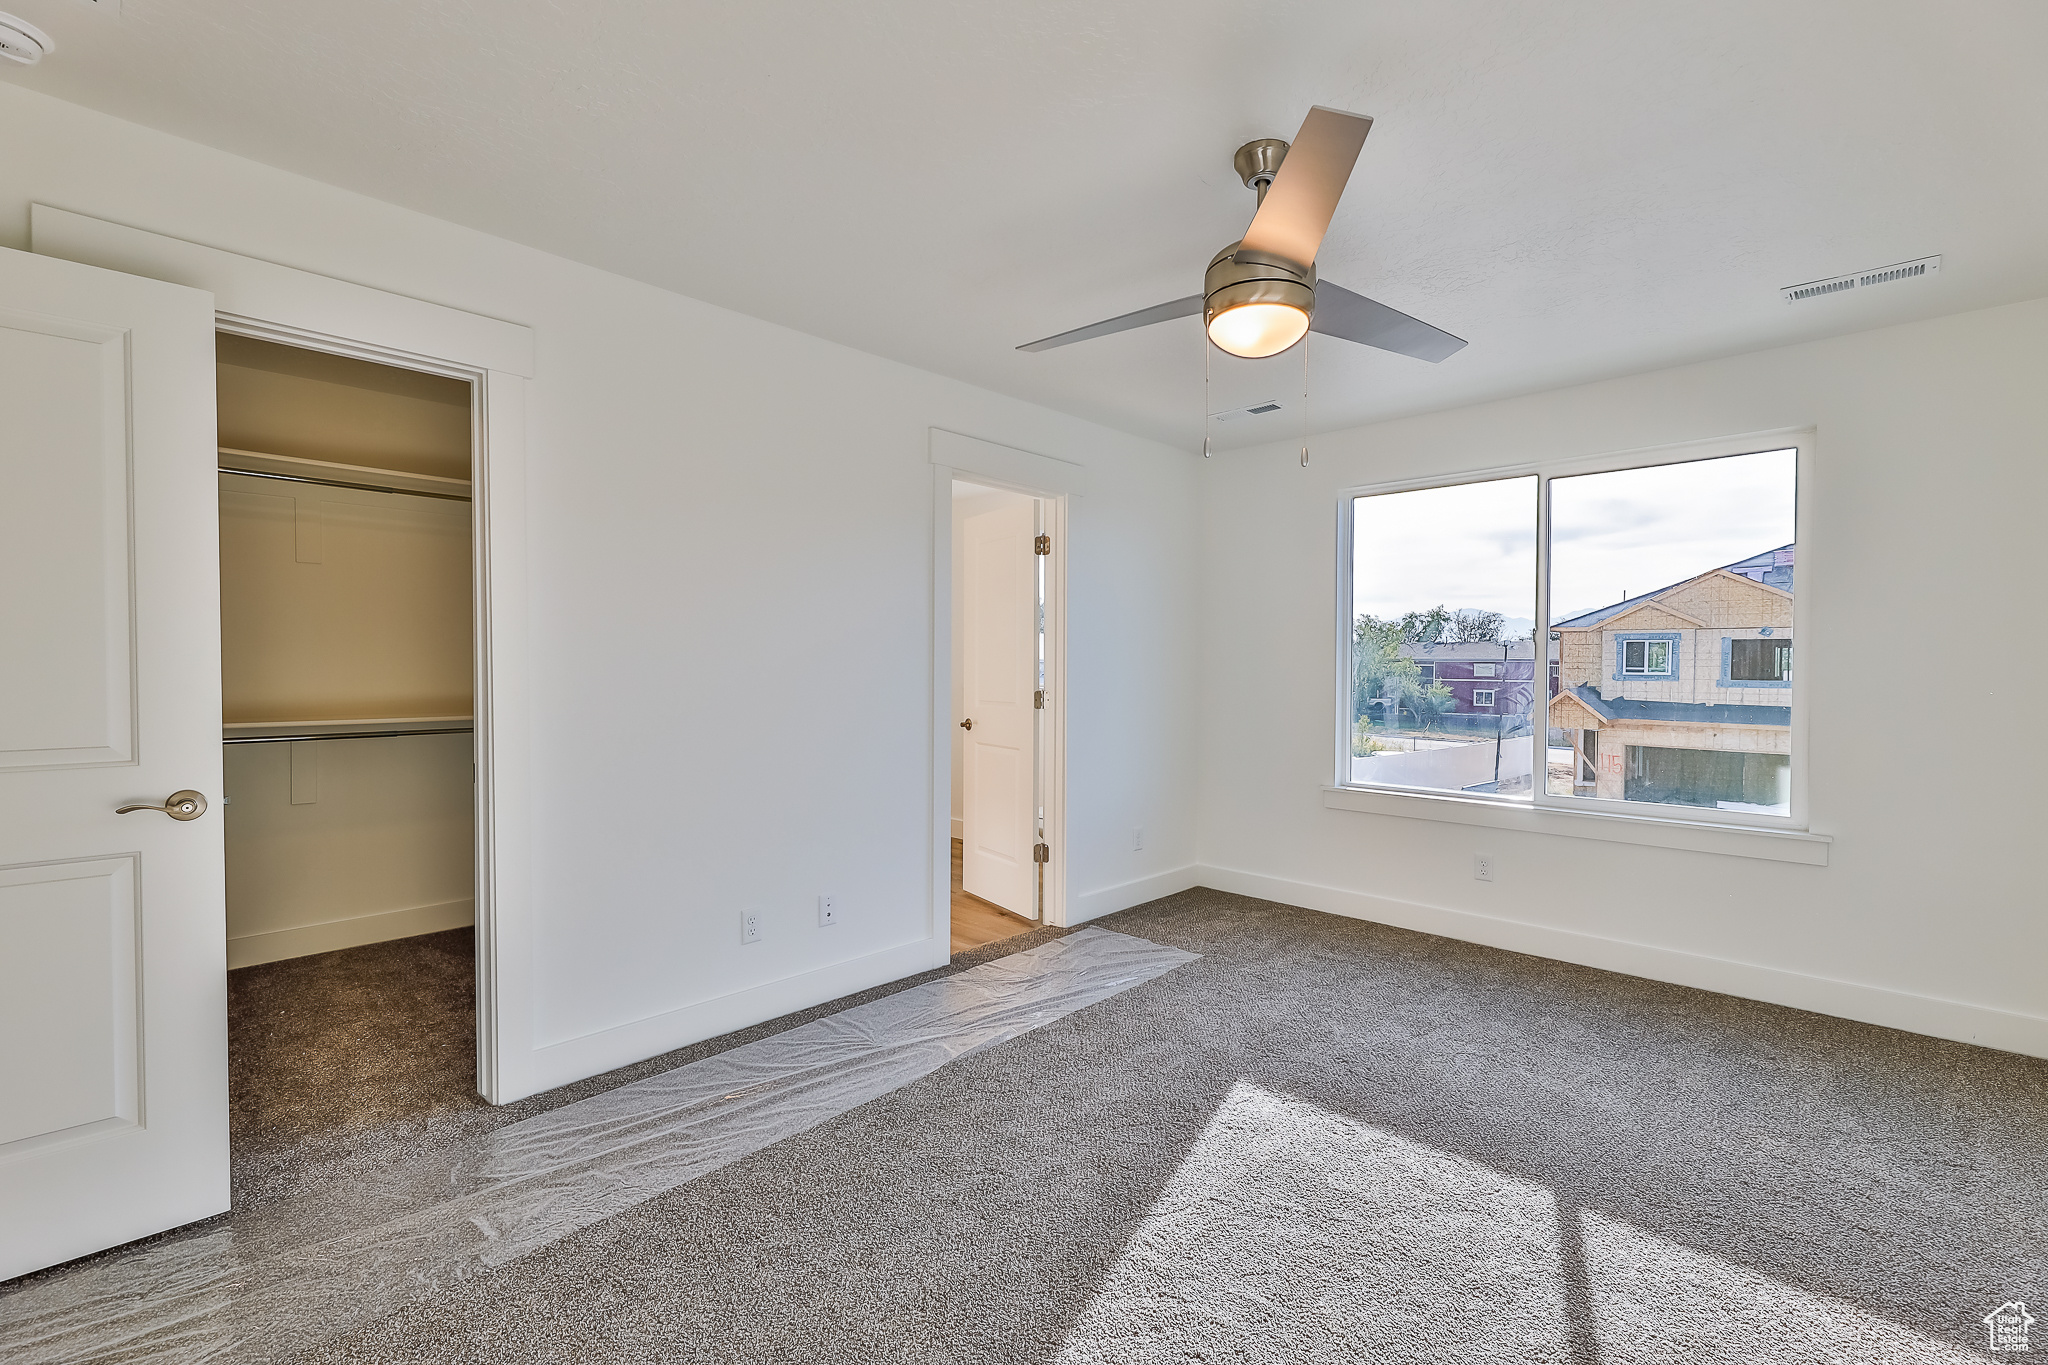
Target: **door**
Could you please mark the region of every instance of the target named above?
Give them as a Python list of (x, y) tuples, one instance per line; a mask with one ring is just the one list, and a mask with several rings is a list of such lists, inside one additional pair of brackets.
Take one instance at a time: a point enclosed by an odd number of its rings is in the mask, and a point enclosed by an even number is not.
[[(199, 290), (0, 249), (0, 1280), (223, 1211), (229, 1206), (221, 761), (212, 296)], [(201, 794), (177, 819), (153, 809), (117, 815), (121, 805), (159, 806), (185, 789)]]
[(1028, 919), (1036, 919), (1035, 696), (1037, 685), (1037, 559), (1034, 553), (1035, 502), (1021, 496), (1013, 504), (966, 518), (963, 523), (963, 725), (968, 726), (963, 747), (963, 890)]

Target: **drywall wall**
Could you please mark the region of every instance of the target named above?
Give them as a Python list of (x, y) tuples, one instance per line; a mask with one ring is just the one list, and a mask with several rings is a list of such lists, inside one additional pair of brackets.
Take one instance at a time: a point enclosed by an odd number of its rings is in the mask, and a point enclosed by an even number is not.
[(473, 923), (475, 850), (471, 736), (455, 734), (229, 745), (225, 753), (225, 821), (228, 959), (233, 968), (457, 927)]
[[(1195, 472), (1187, 454), (239, 159), (10, 86), (0, 85), (0, 246), (26, 247), (28, 204), (39, 202), (523, 324), (537, 333), (527, 457), (530, 756), (537, 795), (531, 811), (535, 1051), (508, 1098), (921, 968), (946, 953), (946, 907), (933, 905), (934, 754), (931, 592), (934, 533), (929, 431), (935, 426), (1085, 464), (1091, 485), (1070, 512), (1069, 878), (1076, 913), (1099, 914), (1187, 884), (1194, 853)], [(821, 930), (815, 897), (838, 895), (846, 921)], [(739, 923), (748, 909), (764, 915), (764, 941), (743, 946)], [(1147, 828), (1147, 849), (1131, 851), (1129, 829)]]
[[(2032, 776), (2048, 766), (2048, 732), (2033, 721), (2035, 682), (2048, 664), (2034, 555), (2048, 483), (2048, 300), (1978, 312), (1319, 436), (1306, 472), (1289, 444), (1216, 458), (1203, 469), (1203, 754), (1200, 851), (1206, 883), (1327, 910), (2048, 1056), (2048, 922), (2031, 856), (2044, 803)], [(1799, 661), (1811, 688), (1810, 825), (1835, 840), (1826, 867), (1814, 867), (1327, 809), (1335, 683), (1335, 533), (1338, 490), (1371, 482), (1813, 425), (1817, 432), (1816, 476), (1802, 488), (1799, 591), (1811, 614)], [(1473, 880), (1473, 854), (1493, 856), (1494, 881)]]
[(472, 632), (469, 503), (295, 483), (225, 474), (220, 475), (223, 687), (224, 720), (231, 723), (467, 716), (472, 712)]

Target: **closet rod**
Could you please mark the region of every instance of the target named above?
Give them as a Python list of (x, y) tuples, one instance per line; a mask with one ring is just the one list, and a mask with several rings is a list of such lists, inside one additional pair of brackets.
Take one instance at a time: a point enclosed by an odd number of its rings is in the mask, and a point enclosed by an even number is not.
[(468, 502), (472, 500), (469, 496), (402, 488), (397, 488), (302, 475), (233, 468), (222, 465), (218, 472), (233, 475), (304, 483), (365, 491), (370, 491), (445, 500)]
[(304, 742), (334, 740), (346, 740), (421, 735), (474, 734), (474, 726), (398, 730), (368, 731), (341, 733), (326, 733), (223, 737), (222, 744), (254, 744), (284, 742)]

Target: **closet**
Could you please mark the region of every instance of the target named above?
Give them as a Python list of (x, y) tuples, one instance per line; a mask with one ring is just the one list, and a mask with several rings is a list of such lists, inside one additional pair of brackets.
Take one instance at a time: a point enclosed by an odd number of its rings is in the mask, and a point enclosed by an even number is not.
[(471, 391), (464, 381), (223, 333), (218, 338), (220, 541), (228, 966), (240, 967), (456, 928), (474, 921), (473, 611), (470, 485), (472, 441)]

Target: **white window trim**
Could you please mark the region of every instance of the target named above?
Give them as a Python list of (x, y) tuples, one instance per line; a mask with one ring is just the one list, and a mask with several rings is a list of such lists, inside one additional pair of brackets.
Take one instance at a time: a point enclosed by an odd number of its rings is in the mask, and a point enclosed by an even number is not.
[(1498, 689), (1475, 689), (1473, 691), (1473, 700), (1472, 704), (1476, 707), (1492, 707), (1495, 703), (1495, 699)]
[(1657, 816), (1569, 810), (1477, 794), (1412, 791), (1404, 789), (1325, 786), (1322, 805), (1327, 809), (1716, 854), (1826, 867), (1833, 838), (1805, 831), (1756, 828), (1714, 822), (1671, 819)]
[[(1537, 781), (1529, 798), (1351, 784), (1349, 780), (1351, 653), (1353, 606), (1353, 507), (1357, 497), (1528, 476), (1538, 477), (1536, 621), (1549, 620), (1550, 481), (1555, 478), (1795, 448), (1797, 488), (1794, 543), (1811, 547), (1809, 511), (1817, 488), (1814, 429), (1798, 428), (1581, 457), (1567, 457), (1378, 482), (1339, 490), (1337, 500), (1335, 725), (1331, 782), (1323, 788), (1328, 808), (1825, 865), (1831, 837), (1810, 831), (1808, 812), (1808, 697), (1811, 668), (1795, 669), (1792, 681), (1792, 800), (1788, 817), (1687, 808), (1683, 820), (1644, 810), (1641, 803), (1548, 795), (1546, 782)], [(1811, 601), (1810, 551), (1802, 556), (1800, 590), (1794, 594), (1793, 639), (1808, 638), (1807, 604)], [(1549, 703), (1547, 628), (1539, 625), (1534, 702), (1544, 712)], [(1548, 725), (1534, 725), (1530, 743), (1544, 744)]]

